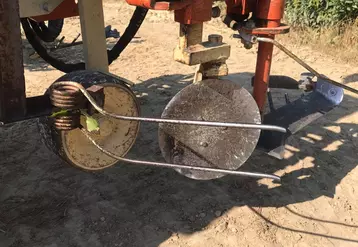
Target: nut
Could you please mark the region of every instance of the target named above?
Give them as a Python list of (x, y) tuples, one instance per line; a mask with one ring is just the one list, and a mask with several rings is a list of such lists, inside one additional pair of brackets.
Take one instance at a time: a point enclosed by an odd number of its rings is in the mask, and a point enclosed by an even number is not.
[(210, 43), (217, 44), (221, 44), (223, 41), (223, 36), (221, 35), (216, 34), (212, 34), (208, 36), (208, 40)]

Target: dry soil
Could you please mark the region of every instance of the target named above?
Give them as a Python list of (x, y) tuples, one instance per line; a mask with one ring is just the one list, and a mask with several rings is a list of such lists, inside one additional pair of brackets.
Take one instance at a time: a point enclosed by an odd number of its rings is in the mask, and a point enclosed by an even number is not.
[[(302, 130), (287, 142), (285, 159), (280, 161), (257, 151), (241, 169), (272, 173), (282, 176), (283, 182), (279, 184), (264, 179), (258, 180), (229, 176), (214, 181), (194, 181), (182, 176), (171, 169), (161, 169), (119, 163), (114, 167), (95, 173), (88, 173), (72, 168), (47, 149), (41, 141), (35, 121), (27, 121), (0, 128), (0, 246), (54, 247), (59, 246), (120, 246), (124, 247), (149, 246), (191, 246), (223, 247), (255, 246), (358, 246), (358, 100), (356, 95), (347, 93), (342, 104), (331, 112)], [(190, 83), (195, 69), (172, 61), (172, 53), (177, 41), (178, 25), (173, 22), (171, 13), (150, 12), (137, 37), (110, 68), (111, 72), (136, 82), (135, 90), (144, 116), (159, 116), (167, 103), (180, 89)], [(230, 79), (248, 88), (255, 65), (256, 49), (245, 50), (237, 40), (230, 38), (231, 32), (214, 21), (205, 27), (205, 34), (222, 33), (225, 41), (232, 44), (232, 55), (228, 62), (230, 70)], [(324, 74), (358, 89), (358, 67), (350, 65), (337, 63), (335, 58), (326, 56), (304, 47), (297, 47), (286, 41), (285, 45)], [(42, 94), (61, 74), (35, 56), (30, 46), (24, 40), (24, 60), (27, 95), (32, 96)], [(128, 156), (142, 159), (163, 161), (157, 142), (157, 125), (143, 123), (138, 140)], [(121, 3), (107, 1), (105, 5), (106, 22), (122, 33), (134, 9)], [(299, 78), (304, 69), (276, 49), (271, 73)], [(74, 18), (66, 21), (64, 33), (67, 42), (79, 32), (79, 21)], [(283, 102), (283, 91), (273, 91), (276, 106)], [(74, 52), (62, 54), (69, 58)]]

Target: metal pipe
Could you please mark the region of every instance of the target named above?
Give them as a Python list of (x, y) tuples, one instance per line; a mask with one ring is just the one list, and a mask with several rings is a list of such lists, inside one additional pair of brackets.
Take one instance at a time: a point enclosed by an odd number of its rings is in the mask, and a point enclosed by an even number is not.
[[(257, 61), (255, 75), (253, 95), (258, 105), (260, 112), (263, 113), (266, 103), (266, 96), (269, 85), (269, 81), (272, 59), (274, 44), (264, 43), (260, 43), (258, 49)], [(280, 27), (282, 17), (284, 12), (285, 0), (261, 0), (256, 6), (255, 16), (258, 20), (257, 23), (263, 27), (270, 28), (275, 28)], [(274, 39), (274, 35), (269, 35), (267, 34), (262, 37), (268, 37)]]
[(257, 41), (264, 43), (268, 43), (273, 45), (277, 47), (284, 52), (290, 57), (313, 74), (318, 78), (320, 78), (334, 85), (345, 89), (351, 92), (358, 94), (358, 90), (350, 87), (321, 75), (321, 74), (299, 58), (285, 47), (275, 40), (271, 38), (265, 37), (257, 37)]
[(103, 148), (99, 145), (96, 142), (85, 129), (81, 128), (82, 133), (101, 151), (111, 157), (120, 161), (129, 163), (133, 164), (137, 164), (150, 166), (163, 167), (177, 169), (186, 169), (199, 171), (210, 172), (220, 173), (228, 175), (233, 175), (250, 177), (257, 178), (265, 178), (272, 179), (278, 181), (282, 179), (275, 175), (266, 174), (260, 173), (249, 172), (230, 170), (215, 168), (204, 167), (200, 167), (184, 165), (179, 165), (175, 164), (158, 162), (154, 162), (138, 160), (129, 159), (118, 156), (107, 150)]
[[(273, 49), (273, 45), (268, 43), (259, 43), (257, 59), (255, 74), (253, 96), (258, 106), (261, 113), (263, 112), (266, 104), (266, 96), (269, 85), (269, 81), (272, 59)], [(270, 36), (273, 37), (275, 36)]]
[(231, 123), (215, 122), (188, 120), (167, 119), (163, 119), (142, 117), (135, 117), (119, 115), (107, 112), (97, 104), (93, 98), (81, 84), (74, 82), (64, 81), (66, 82), (57, 82), (53, 84), (52, 88), (55, 88), (59, 86), (72, 86), (78, 88), (84, 95), (96, 110), (100, 113), (104, 115), (118, 119), (130, 121), (134, 121), (153, 122), (157, 123), (178, 124), (195, 125), (213, 127), (229, 127), (236, 128), (255, 129), (268, 130), (286, 133), (287, 131), (285, 128), (277, 126), (269, 125), (254, 124), (240, 123)]

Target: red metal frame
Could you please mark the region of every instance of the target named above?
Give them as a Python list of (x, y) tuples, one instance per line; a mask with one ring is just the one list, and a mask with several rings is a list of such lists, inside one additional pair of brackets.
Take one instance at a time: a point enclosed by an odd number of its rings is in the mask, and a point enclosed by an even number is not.
[[(30, 106), (37, 105), (38, 100), (28, 101), (25, 97), (25, 84), (23, 74), (23, 69), (21, 51), (21, 40), (20, 33), (18, 29), (19, 21), (18, 7), (17, 1), (11, 0), (0, 0), (0, 38), (7, 42), (0, 48), (1, 60), (6, 59), (6, 61), (0, 61), (1, 74), (0, 79), (0, 119), (19, 118), (25, 117), (29, 112)], [(246, 16), (252, 11), (257, 27), (251, 29), (241, 28), (246, 33), (274, 38), (275, 35), (288, 32), (289, 28), (280, 24), (284, 11), (285, 0), (226, 0), (228, 8), (228, 14), (232, 13), (237, 16)], [(159, 10), (175, 10), (175, 20), (183, 24), (199, 24), (210, 20), (212, 13), (212, 1), (204, 0), (186, 0), (170, 2), (158, 2), (154, 0), (127, 0), (128, 4)], [(253, 95), (262, 113), (265, 106), (272, 59), (273, 45), (268, 43), (259, 43)], [(41, 21), (57, 19), (75, 16), (79, 16), (78, 7), (75, 0), (64, 0), (51, 14), (33, 17), (37, 21)], [(33, 114), (37, 114), (36, 110)]]
[(126, 2), (130, 5), (132, 5), (142, 7), (149, 9), (158, 10), (174, 10), (181, 9), (190, 4), (191, 4), (192, 0), (186, 0), (171, 2), (157, 2), (154, 0), (126, 0)]
[(247, 15), (255, 9), (256, 5), (256, 0), (226, 0), (227, 9), (227, 13), (230, 14), (236, 14), (243, 15), (243, 16)]
[[(273, 44), (269, 43), (259, 43), (254, 83), (254, 88), (253, 95), (256, 101), (261, 112), (263, 112), (266, 104), (267, 93), (271, 67), (273, 50)], [(255, 14), (261, 24), (263, 28), (280, 28), (281, 24), (281, 19), (284, 13), (285, 0), (261, 0), (257, 5)], [(261, 35), (261, 36), (266, 37), (274, 38), (275, 36), (271, 34)]]
[[(250, 29), (243, 27), (241, 31), (254, 35), (258, 35), (264, 37), (274, 38), (276, 34), (281, 34), (289, 32), (289, 27), (281, 24), (281, 20), (284, 14), (285, 0), (226, 0), (227, 8), (227, 13), (233, 15), (246, 17), (252, 12), (256, 20), (257, 27)], [(254, 85), (253, 96), (256, 101), (261, 112), (263, 112), (266, 104), (266, 96), (268, 88), (272, 59), (273, 45), (269, 43), (259, 43)], [(175, 10), (175, 21), (176, 21), (182, 24), (196, 24), (205, 22), (211, 20), (211, 15), (212, 1), (202, 0), (186, 0), (186, 1), (175, 2), (183, 5), (177, 4)], [(152, 9), (160, 9), (156, 6), (160, 4), (168, 6), (173, 3), (165, 2), (156, 2), (156, 0), (127, 0), (127, 3)]]
[(180, 23), (183, 24), (199, 24), (208, 21), (210, 21), (212, 16), (212, 1), (202, 0), (192, 0), (190, 5), (188, 5), (181, 9), (176, 10), (175, 13), (175, 21)]

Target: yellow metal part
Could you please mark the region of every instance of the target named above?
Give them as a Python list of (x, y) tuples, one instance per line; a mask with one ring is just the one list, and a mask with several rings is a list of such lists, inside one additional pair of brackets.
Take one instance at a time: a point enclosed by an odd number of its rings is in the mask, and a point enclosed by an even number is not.
[[(106, 117), (100, 114), (96, 114), (92, 116), (99, 122), (99, 131), (93, 132), (91, 133), (91, 137), (104, 148), (120, 156), (124, 156), (129, 151), (136, 139), (139, 129), (139, 122), (120, 120)], [(111, 166), (117, 163), (117, 160), (110, 157), (99, 150), (87, 139), (79, 129), (74, 129), (76, 130), (62, 132), (61, 136), (62, 144), (66, 157), (73, 165), (86, 170), (100, 170)], [(122, 115), (133, 116), (139, 116), (139, 108), (136, 101), (135, 95), (126, 87), (119, 84), (101, 84), (104, 88), (105, 100), (103, 108), (107, 111)], [(81, 120), (81, 125), (86, 126), (84, 116)]]
[(86, 69), (95, 71), (108, 72), (108, 60), (106, 43), (104, 17), (102, 0), (79, 0), (78, 4), (80, 16), (84, 50), (84, 54), (86, 62)]
[(209, 41), (203, 42), (202, 41), (203, 24), (195, 24), (191, 25), (181, 24), (180, 27), (179, 43), (174, 52), (174, 60), (190, 66), (212, 62), (220, 60), (220, 61), (224, 61), (228, 59), (230, 55), (231, 46), (222, 42), (222, 37), (218, 35), (209, 35)]

